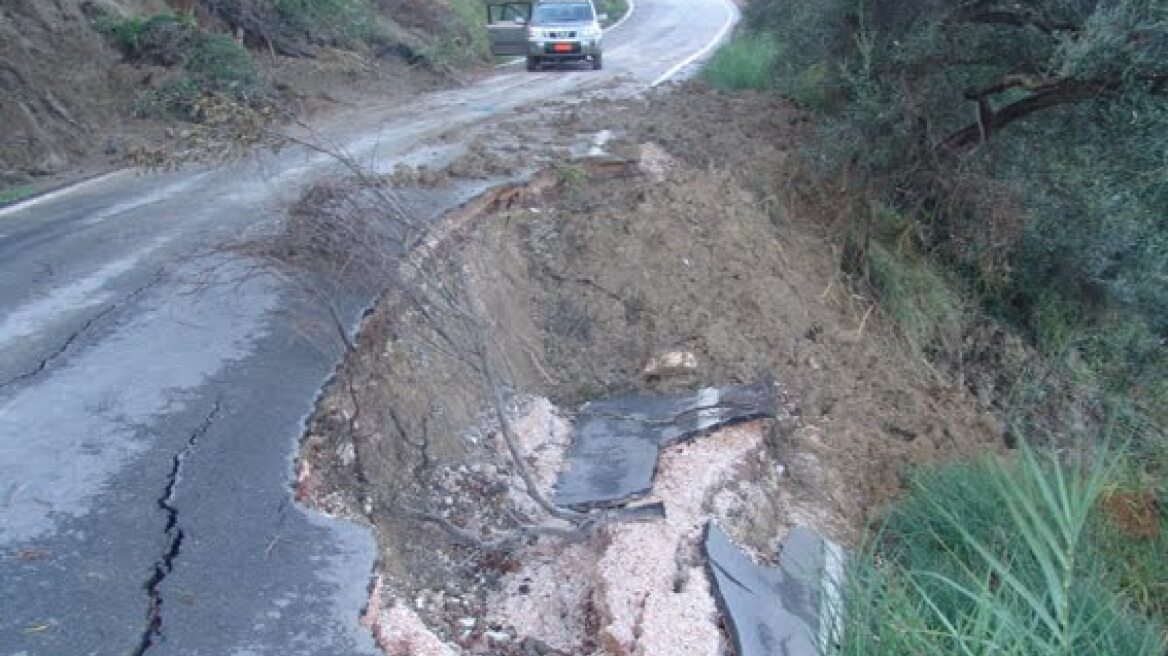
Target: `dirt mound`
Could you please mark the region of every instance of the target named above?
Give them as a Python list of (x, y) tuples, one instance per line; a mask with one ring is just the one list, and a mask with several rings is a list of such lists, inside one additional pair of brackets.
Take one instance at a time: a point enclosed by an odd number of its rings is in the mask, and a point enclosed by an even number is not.
[[(7, 175), (9, 185), (22, 176), (54, 174), (76, 159), (104, 147), (114, 128), (129, 113), (131, 100), (139, 78), (118, 65), (121, 58), (89, 24), (97, 3), (71, 0), (49, 3), (38, 0), (13, 0), (0, 6), (0, 98), (0, 125), (4, 126), (0, 141), (0, 187)], [(121, 10), (115, 3), (99, 3)]]

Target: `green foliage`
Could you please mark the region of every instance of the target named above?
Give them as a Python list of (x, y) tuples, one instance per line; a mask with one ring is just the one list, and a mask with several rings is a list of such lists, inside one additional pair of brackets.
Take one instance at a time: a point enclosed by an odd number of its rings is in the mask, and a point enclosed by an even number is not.
[(95, 27), (106, 36), (115, 47), (130, 61), (162, 66), (171, 66), (181, 63), (184, 53), (193, 46), (199, 35), (199, 29), (193, 18), (186, 15), (168, 14), (122, 17), (111, 14), (104, 14), (95, 19)]
[(607, 15), (609, 19), (605, 22), (605, 26), (613, 24), (623, 18), (627, 13), (629, 9), (629, 5), (628, 0), (600, 0), (594, 3), (598, 13)]
[(5, 205), (14, 203), (29, 197), (34, 193), (34, 188), (29, 185), (24, 185), (0, 190), (0, 205)]
[(273, 5), (282, 30), (310, 34), (310, 41), (326, 42), (335, 45), (349, 46), (368, 41), (378, 35), (381, 29), (375, 10), (368, 0), (273, 0)]
[(925, 349), (952, 353), (960, 347), (960, 339), (964, 323), (961, 301), (946, 279), (932, 263), (904, 248), (889, 247), (875, 240), (866, 253), (867, 275), (878, 295), (882, 310), (890, 316), (912, 342)]
[(236, 40), (224, 34), (213, 33), (204, 35), (191, 50), (185, 63), (186, 70), (190, 77), (201, 89), (225, 94), (242, 101), (249, 101), (253, 99), (259, 84), (259, 77), (250, 53)]
[(423, 54), (424, 58), (438, 69), (455, 69), (491, 60), (490, 45), (485, 20), (485, 9), (481, 0), (450, 0), (450, 8), (455, 19), (448, 24), (442, 33), (425, 48)]
[(835, 654), (865, 656), (922, 654), (1050, 656), (1152, 656), (1164, 652), (1162, 628), (1155, 618), (1166, 593), (1156, 582), (1141, 599), (1115, 572), (1151, 564), (1162, 575), (1162, 554), (1111, 528), (1109, 541), (1098, 540), (1113, 519), (1100, 511), (1118, 471), (1104, 456), (1063, 461), (1038, 455), (1024, 447), (1016, 464), (987, 459), (920, 471), (911, 479), (909, 495), (890, 511), (880, 536), (857, 561), (844, 596), (846, 623), (843, 639)]
[(259, 105), (266, 97), (266, 88), (259, 76), (250, 53), (240, 43), (225, 34), (201, 34), (183, 57), (183, 67), (181, 75), (141, 94), (136, 100), (134, 111), (137, 116), (171, 118), (198, 122), (202, 119), (198, 100), (209, 93), (245, 105)]
[(780, 94), (813, 109), (824, 111), (838, 104), (843, 92), (839, 64), (852, 48), (852, 37), (848, 28), (849, 2), (845, 0), (755, 0), (746, 5), (743, 18), (749, 33), (764, 33), (772, 36), (775, 52), (770, 87)]
[[(875, 275), (915, 266), (918, 251), (947, 266), (948, 272), (991, 316), (1013, 325), (1052, 359), (1067, 364), (1064, 374), (1086, 384), (1078, 393), (1098, 396), (1092, 403), (1123, 410), (1133, 422), (1162, 435), (1168, 415), (1168, 235), (1168, 5), (1161, 0), (1051, 0), (951, 2), (940, 0), (753, 0), (744, 11), (748, 29), (772, 34), (779, 45), (774, 89), (826, 113), (808, 158), (814, 169), (833, 177), (846, 171), (850, 187), (914, 221), (915, 249), (888, 248), (864, 255)], [(908, 257), (902, 268), (892, 260)], [(818, 100), (806, 89), (821, 90)]]
[(767, 33), (744, 33), (720, 48), (704, 70), (704, 78), (716, 88), (733, 90), (742, 89), (767, 89), (773, 86), (775, 66), (779, 53), (775, 38)]

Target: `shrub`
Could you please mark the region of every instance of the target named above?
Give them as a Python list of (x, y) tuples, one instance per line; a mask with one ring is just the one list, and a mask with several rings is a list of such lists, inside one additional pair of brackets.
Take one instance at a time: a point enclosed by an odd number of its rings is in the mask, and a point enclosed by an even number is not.
[(184, 15), (164, 14), (149, 16), (133, 16), (125, 18), (107, 14), (96, 18), (95, 25), (129, 61), (161, 66), (172, 66), (182, 63), (186, 53), (192, 48), (199, 37), (199, 29), (193, 18)]
[(185, 63), (186, 72), (202, 90), (222, 93), (243, 101), (255, 100), (260, 85), (259, 77), (250, 53), (236, 40), (224, 34), (213, 33), (204, 35), (191, 50)]
[(368, 0), (274, 0), (275, 12), (284, 29), (300, 32), (308, 36), (310, 41), (327, 43), (331, 45), (352, 45), (368, 41), (381, 32), (375, 11)]
[(421, 55), (437, 69), (455, 69), (479, 62), (489, 61), (491, 57), (489, 39), (485, 22), (485, 10), (481, 0), (450, 0), (449, 4), (453, 19), (444, 26), (437, 37), (428, 44)]
[(200, 122), (203, 118), (199, 100), (209, 93), (243, 105), (256, 106), (262, 104), (266, 96), (266, 88), (257, 71), (250, 53), (238, 42), (225, 34), (202, 34), (183, 55), (183, 69), (179, 76), (141, 94), (135, 101), (134, 114), (140, 117), (161, 117)]
[(773, 87), (776, 61), (779, 55), (779, 50), (774, 37), (766, 33), (747, 32), (737, 37), (719, 49), (704, 70), (704, 78), (716, 88), (731, 90), (742, 89), (768, 89)]
[(628, 0), (601, 0), (595, 3), (598, 13), (607, 14), (608, 18), (606, 25), (610, 25), (618, 21), (625, 16), (629, 9), (629, 5)]

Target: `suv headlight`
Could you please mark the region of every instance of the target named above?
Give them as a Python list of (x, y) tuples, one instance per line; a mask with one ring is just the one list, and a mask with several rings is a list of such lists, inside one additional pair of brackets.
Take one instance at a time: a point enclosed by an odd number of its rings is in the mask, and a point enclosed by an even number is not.
[(582, 31), (582, 36), (586, 38), (596, 38), (601, 36), (602, 32), (600, 28), (595, 25), (591, 25), (593, 26), (585, 27)]

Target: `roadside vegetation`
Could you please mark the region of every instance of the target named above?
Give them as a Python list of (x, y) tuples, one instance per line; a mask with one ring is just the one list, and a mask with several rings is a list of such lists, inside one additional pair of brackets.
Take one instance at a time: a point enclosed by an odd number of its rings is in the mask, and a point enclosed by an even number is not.
[(620, 20), (626, 15), (630, 8), (628, 0), (600, 0), (595, 3), (598, 13), (607, 15), (607, 21), (603, 24), (606, 26), (612, 25)]
[(34, 192), (34, 188), (30, 185), (22, 185), (5, 189), (0, 189), (0, 205), (5, 205), (15, 203), (31, 196)]
[(871, 548), (853, 569), (844, 609), (848, 618), (838, 654), (862, 656), (914, 654), (997, 654), (1079, 656), (1158, 656), (1164, 652), (1163, 630), (1168, 590), (1163, 589), (1168, 528), (1148, 505), (1147, 491), (1128, 488), (1119, 462), (1094, 450), (1071, 457), (1045, 457), (1023, 447), (1017, 461), (1006, 463), (989, 457), (974, 462), (949, 464), (915, 473), (905, 497), (889, 513)]
[(168, 15), (120, 17), (105, 16), (98, 19), (97, 26), (123, 54), (127, 60), (136, 64), (175, 68), (175, 74), (139, 95), (135, 103), (135, 113), (140, 117), (175, 118), (197, 122), (207, 119), (206, 112), (215, 100), (229, 102), (256, 108), (262, 107), (270, 92), (259, 76), (252, 56), (243, 45), (228, 35), (201, 30), (191, 15)]
[[(968, 388), (1004, 421), (1006, 447), (1029, 435), (1036, 453), (1083, 454), (1076, 464), (1023, 450), (1017, 459), (954, 464), (915, 474), (862, 558), (849, 600), (852, 617), (842, 654), (1163, 654), (1168, 599), (1168, 5), (1150, 0), (1005, 2), (755, 0), (746, 7), (743, 33), (719, 52), (704, 73), (710, 85), (724, 89), (768, 89), (797, 103), (816, 116), (817, 134), (799, 158), (805, 184), (791, 191), (840, 217), (833, 227), (840, 246), (841, 267), (941, 377)], [(1125, 445), (1104, 457), (1102, 444)]]

